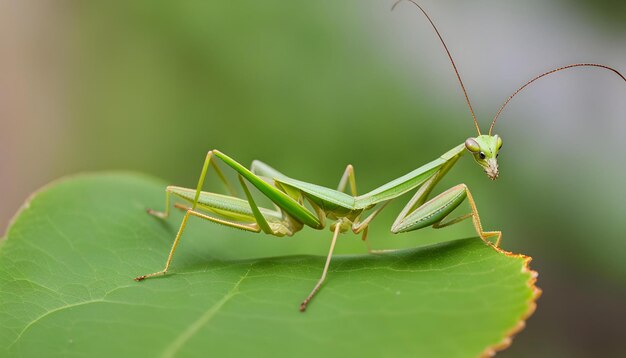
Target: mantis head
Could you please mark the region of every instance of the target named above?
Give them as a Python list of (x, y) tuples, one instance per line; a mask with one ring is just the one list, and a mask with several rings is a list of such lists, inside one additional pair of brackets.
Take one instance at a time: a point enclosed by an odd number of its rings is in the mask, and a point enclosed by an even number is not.
[(498, 153), (502, 146), (503, 142), (501, 138), (497, 135), (480, 135), (474, 138), (468, 138), (465, 142), (465, 147), (473, 156), (475, 160), (484, 170), (488, 177), (492, 180), (497, 179), (499, 174), (497, 161)]

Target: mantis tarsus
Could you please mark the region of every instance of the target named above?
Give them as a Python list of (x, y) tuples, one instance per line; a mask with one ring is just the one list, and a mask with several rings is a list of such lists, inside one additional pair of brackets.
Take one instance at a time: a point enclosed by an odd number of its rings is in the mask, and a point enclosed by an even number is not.
[[(497, 134), (491, 135), (497, 119), (505, 107), (516, 94), (538, 79), (559, 71), (576, 67), (594, 67), (612, 71), (626, 81), (625, 77), (615, 69), (604, 65), (588, 63), (573, 64), (557, 68), (535, 77), (519, 88), (505, 101), (496, 114), (486, 135), (481, 132), (467, 93), (453, 59), (439, 31), (425, 10), (413, 0), (408, 0), (420, 9), (430, 23), (447, 53), (464, 95), (478, 134), (453, 148), (434, 160), (408, 173), (365, 194), (357, 195), (356, 181), (353, 167), (348, 164), (339, 182), (337, 190), (293, 179), (259, 161), (254, 161), (249, 170), (219, 150), (208, 151), (196, 189), (171, 186), (166, 187), (166, 208), (164, 212), (148, 210), (150, 214), (164, 219), (169, 215), (171, 193), (188, 204), (174, 204), (176, 208), (183, 210), (185, 214), (175, 239), (163, 270), (134, 278), (138, 281), (151, 277), (162, 275), (167, 272), (190, 216), (194, 216), (220, 224), (248, 231), (278, 236), (293, 235), (305, 226), (318, 230), (324, 228), (326, 219), (333, 221), (330, 227), (333, 234), (329, 251), (320, 279), (300, 306), (300, 310), (304, 311), (325, 280), (337, 239), (339, 234), (351, 230), (366, 240), (369, 225), (390, 201), (416, 189), (415, 193), (390, 227), (392, 233), (408, 232), (430, 226), (440, 228), (471, 218), (477, 234), (485, 243), (499, 247), (502, 234), (498, 231), (484, 231), (471, 193), (465, 184), (458, 184), (429, 200), (429, 196), (436, 185), (468, 150), (490, 179), (495, 180), (499, 176), (497, 158), (503, 142)], [(208, 168), (212, 167), (231, 195), (226, 195), (202, 191)], [(238, 198), (235, 190), (214, 160), (219, 159), (236, 172), (246, 198)], [(252, 185), (276, 206), (271, 209), (257, 206), (247, 184)], [(454, 218), (448, 218), (451, 212), (467, 199), (470, 209), (470, 213)]]

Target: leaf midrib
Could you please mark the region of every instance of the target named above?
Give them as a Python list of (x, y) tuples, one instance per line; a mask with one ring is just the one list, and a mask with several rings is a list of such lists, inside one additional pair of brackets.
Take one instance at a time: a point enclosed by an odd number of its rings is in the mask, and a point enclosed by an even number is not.
[(174, 357), (175, 355), (184, 345), (188, 341), (203, 327), (211, 321), (211, 320), (227, 302), (240, 293), (239, 288), (242, 283), (248, 276), (252, 269), (252, 265), (246, 272), (221, 299), (206, 310), (197, 320), (193, 322), (172, 342), (167, 346), (161, 356), (164, 357)]

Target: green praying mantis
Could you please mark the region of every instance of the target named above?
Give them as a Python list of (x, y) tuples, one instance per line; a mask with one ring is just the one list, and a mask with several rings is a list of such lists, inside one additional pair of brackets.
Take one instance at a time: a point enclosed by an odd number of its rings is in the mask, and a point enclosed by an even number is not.
[[(325, 281), (339, 234), (350, 230), (366, 241), (369, 225), (391, 201), (412, 191), (417, 190), (390, 227), (393, 234), (415, 231), (426, 227), (441, 228), (455, 224), (470, 218), (479, 237), (487, 244), (499, 248), (502, 235), (501, 231), (485, 231), (482, 226), (477, 207), (470, 191), (465, 184), (458, 184), (429, 199), (431, 193), (437, 184), (467, 151), (492, 181), (498, 178), (498, 158), (503, 142), (501, 137), (492, 133), (497, 119), (511, 99), (534, 81), (556, 72), (577, 67), (592, 67), (610, 70), (626, 81), (625, 77), (615, 69), (604, 65), (589, 63), (579, 63), (560, 67), (536, 76), (518, 89), (506, 100), (495, 115), (487, 134), (482, 134), (466, 90), (455, 63), (439, 31), (425, 10), (413, 0), (408, 0), (420, 10), (430, 23), (444, 48), (455, 72), (475, 125), (478, 135), (470, 138), (428, 163), (367, 193), (358, 196), (354, 169), (350, 164), (346, 167), (336, 190), (289, 177), (260, 161), (254, 161), (249, 169), (218, 150), (212, 150), (207, 153), (196, 189), (173, 186), (166, 187), (166, 208), (163, 213), (149, 209), (148, 213), (162, 219), (169, 217), (171, 194), (184, 201), (173, 206), (186, 212), (173, 243), (163, 270), (134, 278), (138, 281), (166, 274), (189, 219), (192, 216), (227, 226), (252, 232), (278, 236), (292, 236), (306, 226), (318, 230), (325, 228), (327, 219), (332, 222), (329, 227), (333, 234), (325, 264), (321, 276), (312, 290), (299, 306), (302, 313)], [(202, 190), (209, 167), (213, 169), (231, 195), (225, 195)], [(227, 178), (215, 161), (219, 160), (235, 171), (245, 198), (238, 196), (234, 186)], [(274, 204), (274, 208), (267, 208), (257, 205), (250, 191), (249, 183)], [(469, 204), (470, 213), (449, 219), (450, 214), (466, 200)]]

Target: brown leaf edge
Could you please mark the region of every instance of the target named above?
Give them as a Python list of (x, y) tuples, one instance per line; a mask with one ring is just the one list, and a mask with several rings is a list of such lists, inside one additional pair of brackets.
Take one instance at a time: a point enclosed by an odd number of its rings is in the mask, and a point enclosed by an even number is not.
[(526, 320), (535, 312), (537, 299), (541, 296), (542, 290), (536, 286), (536, 284), (538, 273), (531, 269), (529, 265), (532, 260), (532, 257), (521, 254), (516, 254), (502, 249), (493, 245), (489, 245), (497, 252), (512, 258), (521, 258), (523, 261), (522, 273), (530, 273), (530, 278), (527, 282), (528, 287), (532, 290), (533, 294), (528, 303), (528, 308), (514, 327), (508, 331), (503, 339), (499, 342), (493, 345), (489, 346), (481, 353), (479, 357), (492, 357), (499, 351), (504, 350), (510, 346), (515, 335), (524, 329)]

